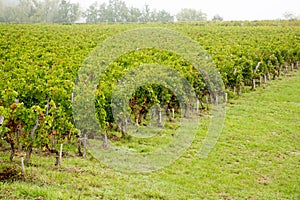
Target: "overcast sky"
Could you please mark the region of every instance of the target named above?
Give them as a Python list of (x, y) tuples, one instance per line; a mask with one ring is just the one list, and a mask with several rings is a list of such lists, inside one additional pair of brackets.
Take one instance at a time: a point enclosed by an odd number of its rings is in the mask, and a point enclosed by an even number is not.
[[(271, 19), (275, 19), (282, 18), (285, 12), (289, 12), (293, 13), (297, 16), (300, 16), (300, 0), (123, 0), (126, 2), (127, 6), (131, 6), (141, 8), (147, 4), (153, 9), (161, 10), (164, 9), (168, 11), (172, 14), (177, 13), (182, 8), (192, 8), (201, 10), (208, 15), (208, 19), (212, 18), (215, 14), (219, 14), (226, 20), (252, 20)], [(107, 2), (109, 0), (71, 0), (71, 2), (79, 2), (85, 9), (89, 5), (96, 1), (100, 3)]]

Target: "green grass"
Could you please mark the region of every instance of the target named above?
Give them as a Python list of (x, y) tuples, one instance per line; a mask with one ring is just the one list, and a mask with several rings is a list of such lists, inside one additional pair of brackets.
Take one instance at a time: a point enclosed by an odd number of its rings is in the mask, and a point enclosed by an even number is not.
[[(170, 166), (152, 173), (138, 173), (134, 174), (118, 172), (105, 166), (90, 156), (86, 159), (69, 156), (65, 157), (61, 167), (54, 167), (54, 157), (33, 155), (32, 162), (37, 166), (26, 166), (26, 179), (19, 181), (0, 183), (1, 192), (0, 199), (145, 199), (300, 199), (300, 122), (300, 73), (296, 72), (296, 76), (281, 78), (284, 80), (275, 80), (252, 92), (245, 94), (237, 100), (233, 100), (226, 108), (227, 112), (224, 128), (213, 151), (209, 154), (208, 158), (200, 158), (198, 154), (207, 130), (209, 119), (203, 117), (203, 126), (200, 127), (194, 142), (186, 152)], [(0, 152), (1, 160), (8, 160), (9, 152)], [(130, 140), (134, 147), (139, 145), (138, 140)], [(1, 161), (0, 163), (10, 163)]]

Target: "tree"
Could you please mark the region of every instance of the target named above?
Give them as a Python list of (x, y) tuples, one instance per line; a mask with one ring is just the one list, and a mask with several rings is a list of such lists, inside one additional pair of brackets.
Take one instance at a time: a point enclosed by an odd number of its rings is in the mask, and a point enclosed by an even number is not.
[(109, 13), (108, 12), (106, 3), (104, 3), (100, 5), (98, 12), (98, 16), (99, 22), (108, 22), (109, 20), (108, 21), (109, 17)]
[(283, 15), (283, 17), (287, 20), (296, 20), (297, 18), (295, 14), (290, 12), (285, 12)]
[(174, 17), (168, 12), (164, 10), (162, 10), (157, 13), (157, 18), (159, 22), (172, 22), (174, 21)]
[(74, 4), (69, 2), (71, 1), (61, 0), (59, 4), (59, 7), (57, 15), (54, 19), (54, 22), (57, 23), (74, 23), (75, 21), (79, 19), (80, 15), (80, 8), (78, 3)]
[(3, 5), (2, 0), (0, 0), (0, 22), (3, 22), (4, 20), (4, 16), (3, 13), (4, 15), (3, 11), (4, 13), (4, 9)]
[(109, 0), (109, 3), (107, 7), (108, 19), (109, 22), (126, 22), (127, 20), (128, 13), (128, 9), (124, 1), (120, 0)]
[(5, 13), (7, 20), (12, 21), (18, 23), (35, 23), (40, 21), (41, 20), (42, 10), (42, 3), (36, 0), (20, 0), (18, 4), (15, 6), (7, 7), (7, 11)]
[(43, 5), (43, 9), (44, 13), (43, 20), (44, 23), (52, 23), (54, 22), (54, 18), (58, 15), (59, 5), (59, 0), (44, 0)]
[(111, 0), (107, 3), (109, 4), (103, 3), (99, 5), (101, 6), (98, 6), (97, 2), (95, 2), (91, 5), (89, 7), (84, 13), (84, 15), (83, 15), (88, 23), (107, 22), (125, 22), (130, 20), (129, 10), (126, 5), (124, 1), (118, 0)]
[(117, 15), (116, 15), (118, 23), (119, 22), (127, 22), (128, 20), (128, 10), (129, 10), (124, 1), (116, 0), (115, 1), (115, 10)]
[(99, 16), (99, 12), (100, 10), (98, 8), (98, 4), (99, 3), (95, 2), (93, 4), (89, 6), (89, 8), (85, 11), (83, 15), (86, 19), (86, 22), (89, 23), (96, 23), (100, 21)]
[(15, 13), (17, 13), (15, 8), (16, 6), (17, 5), (6, 2), (2, 0), (0, 0), (0, 22), (10, 22), (15, 19)]
[(174, 21), (174, 17), (171, 14), (164, 10), (159, 10), (161, 11), (152, 10), (154, 11), (150, 12), (150, 20), (148, 21), (155, 22), (170, 22)]
[(133, 7), (128, 8), (124, 1), (120, 0), (110, 0), (107, 5), (104, 3), (98, 6), (97, 2), (94, 3), (85, 11), (83, 16), (86, 18), (86, 22), (90, 23), (107, 22), (163, 22), (167, 22), (174, 21), (174, 17), (169, 13), (164, 10), (159, 11), (153, 10), (152, 12), (150, 8), (147, 4), (142, 11), (140, 9)]
[(219, 15), (218, 14), (214, 15), (214, 17), (212, 19), (212, 21), (223, 21), (223, 18)]
[(194, 9), (184, 8), (176, 15), (177, 21), (205, 21), (206, 19), (206, 14), (199, 10), (200, 11), (198, 11)]
[(142, 12), (137, 8), (131, 7), (130, 9), (129, 7), (128, 16), (128, 22), (139, 22), (142, 16)]
[[(41, 1), (35, 0), (26, 0), (28, 7), (27, 6), (28, 12), (28, 19), (26, 21), (29, 23), (36, 23), (43, 22), (43, 14), (44, 12), (43, 7), (43, 3)], [(20, 2), (21, 4), (21, 1)]]
[[(73, 23), (79, 18), (80, 14), (79, 4), (73, 4), (64, 0), (21, 0), (16, 4), (12, 4), (7, 6), (3, 8), (2, 17), (0, 14), (0, 21), (18, 23), (51, 23), (55, 22), (60, 23), (66, 22), (67, 23)], [(1, 5), (0, 8), (1, 10)]]
[(2, 18), (3, 22), (15, 22), (15, 17), (16, 9), (14, 7), (8, 6), (9, 7), (5, 7), (3, 10), (3, 14)]
[(147, 22), (151, 21), (151, 11), (149, 5), (145, 5), (142, 11), (141, 23), (142, 22)]

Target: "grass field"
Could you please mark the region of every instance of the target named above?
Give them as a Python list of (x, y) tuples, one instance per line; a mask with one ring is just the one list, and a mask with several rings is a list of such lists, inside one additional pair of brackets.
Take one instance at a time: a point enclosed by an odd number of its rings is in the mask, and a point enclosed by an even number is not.
[[(248, 93), (239, 98), (228, 103), (226, 110), (227, 114), (223, 131), (220, 136), (216, 146), (207, 158), (200, 158), (198, 153), (206, 133), (209, 120), (203, 118), (204, 124), (200, 127), (194, 142), (184, 155), (167, 168), (151, 173), (138, 174), (122, 173), (104, 166), (89, 155), (86, 159), (70, 156), (64, 157), (61, 167), (54, 167), (54, 158), (47, 156), (40, 157), (34, 154), (32, 160), (33, 166), (27, 166), (25, 178), (11, 182), (0, 182), (0, 199), (126, 199), (300, 199), (300, 122), (300, 74), (298, 70), (294, 76), (284, 77), (279, 80), (272, 81), (253, 92)], [(8, 162), (9, 152), (0, 152), (1, 165), (13, 165)], [(15, 164), (20, 164), (18, 157)]]

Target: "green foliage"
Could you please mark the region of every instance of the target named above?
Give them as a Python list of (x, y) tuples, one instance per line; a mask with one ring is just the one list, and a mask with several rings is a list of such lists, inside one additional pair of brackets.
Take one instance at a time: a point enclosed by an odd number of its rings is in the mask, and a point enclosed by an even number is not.
[[(17, 181), (4, 182), (0, 180), (1, 193), (0, 199), (10, 200), (15, 199), (61, 199), (65, 200), (74, 199), (134, 199), (233, 199), (300, 199), (298, 186), (300, 182), (299, 159), (300, 150), (299, 141), (299, 114), (300, 73), (298, 71), (295, 76), (283, 78), (283, 80), (276, 80), (252, 93), (245, 94), (237, 100), (232, 100), (232, 104), (227, 105), (226, 123), (215, 148), (207, 158), (199, 158), (197, 154), (204, 140), (210, 120), (206, 118), (201, 119), (202, 123), (198, 130), (194, 141), (184, 154), (168, 167), (152, 173), (138, 173), (130, 174), (111, 169), (89, 156), (85, 159), (73, 157), (74, 148), (64, 147), (66, 154), (63, 159), (62, 165), (58, 168), (53, 166), (52, 158), (39, 153), (32, 154), (32, 161), (37, 165), (30, 165), (25, 168), (27, 175), (23, 178), (19, 176), (15, 177)], [(142, 152), (147, 152), (149, 148), (153, 148), (169, 139), (171, 135), (162, 133), (164, 139), (156, 140), (151, 144), (145, 139), (134, 139), (124, 145), (132, 146)], [(0, 173), (7, 171), (4, 166), (13, 165), (4, 163), (8, 153), (0, 150)], [(118, 141), (117, 143), (124, 143), (124, 141)], [(21, 171), (19, 166), (16, 171)]]
[[(4, 116), (4, 121), (1, 127), (1, 137), (11, 144), (13, 149), (19, 146), (27, 147), (32, 146), (38, 148), (50, 147), (53, 137), (55, 142), (64, 143), (67, 138), (71, 138), (77, 136), (78, 132), (75, 128), (73, 120), (70, 93), (74, 85), (73, 80), (75, 76), (70, 73), (72, 70), (62, 58), (64, 55), (57, 56), (57, 45), (52, 48), (48, 46), (50, 35), (43, 35), (43, 31), (33, 33), (27, 32), (27, 35), (20, 35), (12, 30), (2, 34), (9, 35), (5, 40), (5, 37), (1, 38), (1, 52), (2, 54), (0, 68), (1, 77), (0, 84), (1, 88), (0, 99), (0, 116)], [(19, 39), (13, 45), (7, 48), (6, 44), (11, 43), (10, 37), (16, 37)], [(30, 41), (31, 47), (24, 48), (25, 41)], [(21, 28), (23, 26), (18, 26), (21, 32), (27, 30)], [(63, 73), (64, 65), (68, 71)], [(36, 125), (38, 118), (38, 125)]]
[(186, 8), (182, 8), (180, 12), (176, 14), (177, 21), (183, 22), (190, 21), (205, 21), (206, 19), (206, 14), (199, 10), (199, 11), (194, 9)]
[(0, 6), (1, 14), (0, 18), (0, 22), (19, 23), (73, 23), (80, 18), (80, 12), (79, 3), (75, 4), (65, 0), (20, 0), (16, 5)]
[(223, 18), (219, 15), (218, 14), (214, 15), (214, 17), (212, 19), (212, 21), (223, 21)]
[(86, 19), (86, 23), (113, 22), (170, 22), (174, 21), (174, 17), (169, 13), (164, 10), (155, 11), (157, 10), (151, 10), (149, 6), (145, 5), (143, 9), (132, 7), (128, 7), (124, 1), (120, 0), (109, 0), (108, 3), (104, 3), (100, 4), (100, 5), (96, 2), (90, 5), (88, 9), (84, 13), (83, 15)]
[[(200, 98), (202, 94), (207, 88), (199, 71), (195, 70), (192, 65), (177, 55), (169, 52), (155, 49), (141, 49), (143, 50), (134, 51), (127, 54), (123, 55), (110, 65), (100, 80), (96, 95), (96, 110), (100, 124), (102, 125), (102, 129), (104, 124), (112, 124), (114, 120), (112, 112), (112, 108), (117, 109), (121, 105), (115, 105), (112, 101), (112, 92), (115, 87), (126, 82), (127, 85), (134, 85), (139, 84), (139, 81), (145, 80), (154, 73), (163, 79), (166, 77), (174, 77), (171, 83), (165, 83), (165, 86), (155, 84), (155, 82), (139, 87), (131, 96), (127, 96), (130, 108), (119, 108), (122, 109), (131, 109), (135, 123), (138, 119), (138, 124), (143, 124), (143, 120), (151, 107), (157, 104), (162, 108), (167, 109), (175, 108), (179, 113), (178, 98), (173, 91), (166, 87), (166, 86), (171, 84), (175, 88), (180, 86), (180, 80), (177, 80), (175, 76), (168, 71), (158, 71), (154, 72), (153, 69), (149, 70), (145, 66), (142, 75), (139, 73), (139, 80), (134, 79), (134, 80), (123, 78), (127, 73), (132, 74), (133, 78), (135, 72), (131, 70), (144, 64), (149, 64), (153, 63), (164, 66), (168, 66), (179, 72), (179, 74), (187, 80), (198, 97)], [(178, 95), (187, 96), (183, 94), (177, 94)], [(115, 95), (117, 97), (123, 94)]]
[(58, 9), (57, 13), (54, 18), (54, 22), (57, 23), (73, 23), (77, 20), (79, 19), (80, 15), (80, 11), (79, 4), (74, 4), (69, 1), (63, 0), (61, 0), (58, 5)]
[[(79, 133), (74, 123), (93, 123), (83, 119), (88, 119), (88, 113), (83, 114), (81, 119), (74, 119), (72, 111), (72, 94), (77, 72), (87, 56), (96, 46), (110, 36), (125, 30), (141, 27), (138, 24), (79, 25), (24, 25), (0, 24), (0, 116), (4, 116), (4, 121), (1, 127), (1, 137), (16, 144), (21, 143), (25, 146), (34, 142), (33, 146), (40, 148), (49, 144), (53, 137), (58, 142), (64, 142), (67, 137), (75, 138)], [(273, 25), (277, 23), (273, 22), (245, 22), (244, 26), (237, 22), (206, 23), (204, 27), (201, 22), (170, 24), (154, 24), (158, 26), (173, 29), (191, 37), (210, 53), (220, 73), (227, 90), (232, 94), (234, 89), (250, 86), (253, 80), (269, 73), (275, 76), (279, 75), (280, 66), (291, 65), (300, 60), (300, 49), (299, 26), (289, 26), (298, 22), (284, 22), (283, 26)], [(115, 105), (111, 104), (112, 91), (117, 85), (122, 76), (131, 70), (143, 64), (156, 63), (166, 66), (170, 66), (188, 80), (197, 96), (200, 100), (206, 93), (207, 86), (204, 82), (200, 73), (193, 69), (192, 65), (178, 55), (168, 52), (155, 49), (144, 49), (137, 51), (133, 51), (120, 57), (110, 64), (105, 74), (100, 80), (95, 95), (96, 116), (103, 131), (115, 127), (111, 109)], [(152, 105), (159, 104), (178, 107), (177, 99), (169, 89), (155, 84), (149, 84), (139, 88), (131, 97), (129, 108), (132, 112), (133, 118), (137, 118), (149, 110)], [(39, 117), (39, 125), (32, 140), (29, 136), (33, 129), (37, 117)], [(90, 126), (87, 133), (99, 133), (95, 127)], [(82, 95), (74, 98), (82, 99), (89, 97)], [(142, 26), (151, 28), (152, 24), (147, 24)], [(140, 124), (146, 123), (145, 120), (139, 120)], [(85, 104), (79, 105), (84, 109)]]

